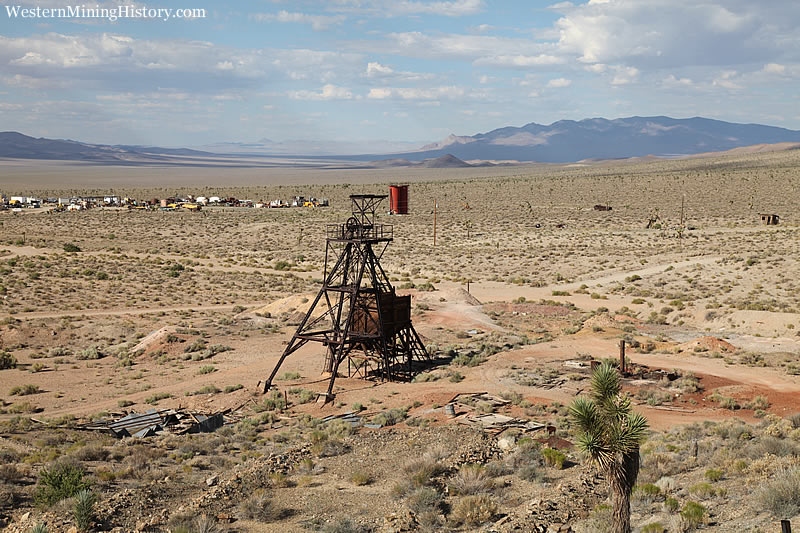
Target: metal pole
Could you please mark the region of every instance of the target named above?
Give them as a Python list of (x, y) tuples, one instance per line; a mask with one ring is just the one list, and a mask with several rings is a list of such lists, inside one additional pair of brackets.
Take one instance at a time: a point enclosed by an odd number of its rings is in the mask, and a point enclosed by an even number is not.
[(619, 345), (620, 347), (620, 369), (623, 374), (626, 372), (625, 351), (625, 339), (621, 340)]

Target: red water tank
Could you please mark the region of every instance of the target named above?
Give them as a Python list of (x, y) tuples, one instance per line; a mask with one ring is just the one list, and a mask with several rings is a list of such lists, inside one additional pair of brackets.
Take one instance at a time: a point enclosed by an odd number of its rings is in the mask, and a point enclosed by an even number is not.
[(408, 214), (408, 185), (390, 185), (390, 212), (393, 214)]

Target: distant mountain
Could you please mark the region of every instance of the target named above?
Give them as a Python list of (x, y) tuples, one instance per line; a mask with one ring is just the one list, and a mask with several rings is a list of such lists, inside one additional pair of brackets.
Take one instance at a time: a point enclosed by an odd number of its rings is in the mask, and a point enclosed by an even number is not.
[(121, 163), (154, 162), (167, 160), (172, 156), (208, 156), (214, 154), (181, 148), (175, 149), (154, 147), (132, 146), (114, 146), (90, 144), (69, 140), (59, 140), (43, 138), (35, 138), (16, 132), (0, 132), (0, 157), (26, 159), (79, 161), (99, 163)]
[[(677, 119), (661, 116), (611, 119), (595, 118), (578, 121), (564, 120), (545, 125), (530, 123), (520, 127), (506, 127), (470, 136), (451, 135), (439, 142), (425, 145), (414, 151), (411, 144), (382, 141), (272, 141), (264, 138), (253, 144), (225, 143), (206, 146), (204, 151), (190, 149), (123, 145), (113, 146), (31, 137), (15, 132), (0, 132), (0, 158), (82, 161), (89, 163), (135, 165), (180, 165), (301, 166), (323, 168), (344, 168), (422, 166), (432, 168), (453, 168), (522, 162), (561, 163), (652, 156), (663, 157), (690, 156), (703, 153), (722, 152), (755, 145), (800, 142), (800, 131), (755, 124), (739, 124), (703, 118)], [(358, 151), (358, 147), (375, 149), (368, 151)]]
[(449, 154), (446, 154), (437, 158), (433, 158), (420, 161), (409, 161), (408, 159), (396, 158), (380, 160), (371, 162), (371, 166), (378, 168), (407, 167), (440, 168), (462, 168), (474, 166)]
[(414, 152), (393, 154), (394, 157), (417, 161), (438, 157), (449, 154), (462, 160), (507, 160), (559, 163), (587, 160), (614, 159), (648, 156), (674, 156), (723, 151), (739, 147), (765, 143), (800, 142), (800, 131), (755, 124), (739, 124), (703, 118), (677, 119), (661, 116), (657, 117), (631, 117), (612, 120), (597, 118), (578, 121), (564, 120), (547, 125), (531, 123), (521, 127), (506, 127), (471, 136), (450, 136), (438, 143), (426, 145)]

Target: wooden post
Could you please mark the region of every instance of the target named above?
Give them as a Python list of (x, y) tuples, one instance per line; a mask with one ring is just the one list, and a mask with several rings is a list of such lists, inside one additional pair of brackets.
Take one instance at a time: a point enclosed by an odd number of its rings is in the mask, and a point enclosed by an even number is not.
[(436, 239), (437, 219), (437, 210), (438, 204), (436, 199), (434, 199), (434, 214), (433, 235), (433, 246), (435, 247), (436, 243)]
[(783, 519), (782, 521), (781, 519), (781, 533), (791, 533), (791, 525), (790, 520)]
[(625, 339), (621, 340), (619, 345), (620, 347), (620, 370), (624, 375), (626, 372), (625, 349)]

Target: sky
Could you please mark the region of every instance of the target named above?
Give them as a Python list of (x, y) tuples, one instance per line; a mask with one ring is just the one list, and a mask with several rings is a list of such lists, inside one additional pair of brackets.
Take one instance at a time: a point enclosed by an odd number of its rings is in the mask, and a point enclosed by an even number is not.
[[(665, 115), (680, 118), (696, 116), (800, 129), (800, 11), (795, 0), (595, 0), (584, 2), (542, 2), (534, 0), (348, 0), (308, 1), (255, 0), (225, 3), (196, 0), (138, 2), (102, 0), (84, 4), (45, 0), (13, 0), (0, 10), (0, 131), (105, 144), (137, 144), (167, 146), (203, 146), (211, 143), (303, 140), (372, 142), (384, 140), (397, 147), (439, 140), (450, 134), (466, 135), (535, 122), (545, 125), (563, 119)], [(78, 17), (45, 9), (69, 6), (110, 10), (128, 8), (131, 17)], [(199, 10), (194, 17), (179, 17), (178, 9)]]

